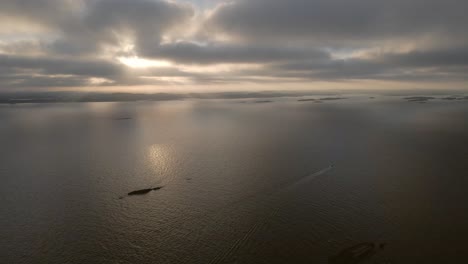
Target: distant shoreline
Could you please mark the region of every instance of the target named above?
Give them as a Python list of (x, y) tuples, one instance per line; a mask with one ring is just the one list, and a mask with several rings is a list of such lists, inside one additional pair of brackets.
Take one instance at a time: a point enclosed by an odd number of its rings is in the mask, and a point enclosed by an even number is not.
[[(0, 93), (0, 104), (8, 104), (12, 105), (16, 104), (37, 103), (81, 103), (104, 102), (137, 102), (178, 101), (190, 99), (218, 99), (222, 100), (251, 99), (257, 100), (257, 102), (271, 102), (275, 98), (300, 98), (296, 101), (302, 102), (322, 100), (330, 100), (347, 99), (344, 94), (336, 93), (308, 92), (272, 92), (267, 91), (263, 92), (230, 92), (208, 93), (154, 93), (150, 94), (140, 93), (92, 93), (70, 92), (38, 92), (34, 93), (24, 92), (20, 92)], [(374, 95), (393, 96), (400, 96), (404, 99), (413, 98), (429, 98), (439, 100), (468, 100), (468, 93), (440, 93), (434, 94), (428, 93), (408, 94), (404, 93), (396, 94), (382, 94), (376, 93), (370, 98), (368, 93), (346, 93), (346, 95), (354, 95), (358, 96), (362, 95), (368, 99), (375, 99)]]

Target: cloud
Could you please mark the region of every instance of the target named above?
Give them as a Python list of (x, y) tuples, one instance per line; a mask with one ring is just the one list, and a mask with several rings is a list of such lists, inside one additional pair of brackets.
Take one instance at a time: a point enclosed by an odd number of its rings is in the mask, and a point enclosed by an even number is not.
[(275, 64), (264, 70), (275, 76), (291, 77), (318, 80), (357, 80), (361, 79), (388, 80), (402, 80), (406, 81), (427, 80), (435, 81), (460, 80), (467, 80), (466, 72), (468, 69), (468, 49), (464, 48), (455, 48), (455, 49), (420, 51), (414, 51), (402, 53), (380, 53), (367, 58), (334, 59), (323, 61), (295, 61)]
[[(0, 89), (23, 87), (70, 87), (120, 85), (221, 84), (265, 83), (364, 80), (427, 81), (452, 81), (467, 80), (468, 36), (465, 32), (468, 18), (464, 13), (468, 6), (468, 2), (457, 0), (265, 0), (198, 1), (164, 0), (1, 0), (0, 8)], [(118, 58), (138, 58), (154, 66), (147, 68), (130, 68)]]
[(193, 15), (193, 11), (190, 5), (178, 4), (174, 2), (145, 0), (101, 0), (89, 5), (84, 8), (83, 13), (80, 20), (67, 24), (63, 29), (63, 38), (59, 39), (53, 46), (56, 51), (63, 53), (78, 53), (95, 52), (98, 48), (113, 47), (119, 49), (124, 49), (126, 45), (134, 45), (137, 51), (147, 49), (159, 45), (164, 34), (173, 28), (183, 26)]
[[(104, 0), (84, 1), (62, 0), (39, 0), (35, 1), (17, 0), (5, 0), (1, 2), (0, 15), (1, 20), (10, 22), (2, 27), (9, 27), (16, 24), (26, 23), (40, 25), (49, 31), (49, 35), (44, 36), (43, 40), (49, 43), (50, 52), (55, 52), (63, 54), (95, 54), (107, 47), (121, 48), (122, 45), (127, 44), (135, 45), (138, 49), (159, 45), (161, 38), (166, 32), (174, 28), (183, 26), (194, 14), (194, 10), (190, 5), (160, 0)], [(130, 43), (122, 43), (126, 41)]]
[(81, 59), (77, 58), (73, 60), (69, 59), (65, 59), (42, 57), (19, 56), (5, 55), (0, 55), (0, 64), (3, 68), (20, 69), (39, 70), (41, 73), (54, 75), (61, 74), (103, 77), (110, 77), (115, 76), (121, 73), (121, 66), (117, 63), (105, 60), (97, 60)]
[(0, 7), (0, 17), (5, 21), (11, 21), (13, 22), (6, 25), (4, 23), (2, 27), (13, 26), (18, 22), (22, 21), (32, 24), (37, 24), (49, 28), (57, 28), (71, 19), (78, 7), (77, 3), (80, 1), (64, 0), (36, 0), (32, 1), (24, 0), (2, 0)]
[(238, 0), (221, 5), (215, 10), (210, 20), (210, 25), (216, 30), (228, 35), (249, 41), (280, 41), (284, 42), (297, 41), (307, 41), (322, 44), (341, 46), (366, 42), (370, 40), (385, 40), (399, 38), (413, 38), (417, 36), (436, 32), (448, 35), (465, 34), (465, 26), (468, 22), (468, 17), (463, 13), (468, 7), (468, 2), (456, 0), (396, 0), (392, 1), (382, 0), (291, 0), (287, 1), (279, 0)]
[(66, 58), (66, 59), (59, 58), (23, 56), (13, 55), (0, 55), (0, 69), (2, 73), (0, 80), (0, 84), (3, 88), (8, 87), (22, 87), (49, 86), (53, 87), (62, 86), (76, 86), (89, 85), (92, 79), (101, 78), (99, 79), (113, 80), (118, 79), (123, 75), (123, 71), (121, 65), (111, 61), (96, 59), (81, 59), (77, 58), (73, 59)]
[(417, 50), (405, 53), (391, 54), (387, 54), (383, 56), (380, 56), (383, 61), (391, 63), (394, 65), (399, 65), (409, 67), (431, 67), (454, 66), (463, 66), (468, 67), (468, 46), (466, 47), (454, 47), (447, 49), (419, 50)]
[(42, 86), (57, 86), (76, 86), (89, 85), (89, 78), (104, 78), (115, 84), (138, 84), (146, 82), (138, 80), (138, 76), (129, 76), (125, 66), (117, 62), (116, 57), (124, 55), (131, 55), (160, 45), (161, 40), (165, 33), (175, 28), (183, 26), (195, 14), (191, 5), (160, 0), (95, 0), (91, 1), (51, 0), (26, 1), (20, 0), (4, 0), (0, 5), (0, 21), (8, 22), (0, 26), (0, 32), (7, 32), (1, 28), (19, 25), (32, 28), (30, 34), (0, 34), (0, 67), (3, 71), (0, 81), (2, 88), (23, 86), (27, 87)]
[(263, 46), (227, 44), (223, 43), (211, 43), (203, 45), (191, 42), (179, 42), (177, 43), (167, 44), (155, 47), (153, 51), (144, 55), (170, 60), (181, 63), (190, 64), (206, 64), (229, 63), (263, 63), (292, 60), (315, 59), (323, 60), (329, 58), (329, 54), (325, 51), (312, 48), (288, 47)]

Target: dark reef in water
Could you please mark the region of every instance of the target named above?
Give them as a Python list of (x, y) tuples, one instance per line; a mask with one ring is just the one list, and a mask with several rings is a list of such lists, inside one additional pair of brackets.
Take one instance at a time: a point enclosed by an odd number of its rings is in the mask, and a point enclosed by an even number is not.
[(270, 103), (273, 101), (269, 100), (259, 100), (257, 101), (253, 102), (255, 103)]
[(468, 96), (456, 96), (455, 95), (451, 96), (443, 97), (442, 100), (447, 100), (451, 101), (458, 100), (468, 100)]
[[(144, 195), (152, 191), (156, 191), (162, 189), (163, 187), (164, 186), (159, 186), (159, 187), (143, 189), (133, 191), (128, 193), (127, 196)], [(119, 199), (123, 199), (125, 197), (123, 196), (121, 197), (119, 197)]]
[(298, 102), (310, 102), (321, 103), (323, 102), (317, 99), (299, 99)]
[(349, 98), (341, 97), (326, 97), (322, 98), (316, 99), (313, 98), (299, 99), (296, 101), (301, 102), (309, 102), (322, 103), (324, 101), (329, 101), (342, 100), (347, 99)]
[(437, 98), (433, 97), (421, 96), (414, 96), (412, 97), (405, 97), (404, 99), (408, 101), (409, 102), (414, 102), (425, 103), (429, 101), (429, 100), (433, 100)]
[(326, 97), (318, 99), (321, 101), (328, 101), (343, 100), (347, 99), (349, 98), (341, 97)]
[(446, 96), (448, 97), (443, 97), (442, 100), (461, 100), (462, 98), (455, 96)]

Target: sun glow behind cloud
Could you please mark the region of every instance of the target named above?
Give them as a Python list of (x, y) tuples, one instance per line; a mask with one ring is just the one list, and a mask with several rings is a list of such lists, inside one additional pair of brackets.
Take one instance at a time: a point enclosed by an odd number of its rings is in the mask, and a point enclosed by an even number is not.
[(132, 57), (121, 57), (117, 58), (121, 63), (129, 67), (134, 68), (141, 68), (160, 67), (169, 67), (174, 65), (171, 62), (162, 60), (152, 60), (140, 58), (136, 56)]

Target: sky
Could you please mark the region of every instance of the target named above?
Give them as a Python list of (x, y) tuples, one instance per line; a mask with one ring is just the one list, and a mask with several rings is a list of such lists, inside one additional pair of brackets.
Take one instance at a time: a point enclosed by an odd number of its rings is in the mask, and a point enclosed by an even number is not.
[(121, 91), (142, 90), (149, 91), (256, 90), (282, 90), (363, 88), (361, 89), (401, 88), (468, 89), (468, 34), (466, 28), (468, 24), (468, 1), (454, 0), (198, 0), (0, 0), (0, 91), (32, 90)]

